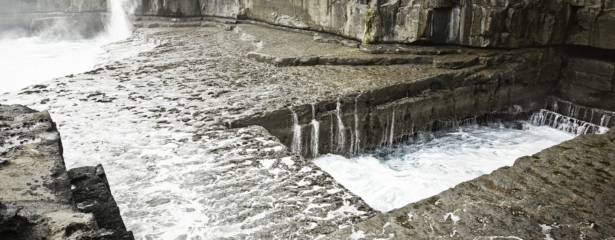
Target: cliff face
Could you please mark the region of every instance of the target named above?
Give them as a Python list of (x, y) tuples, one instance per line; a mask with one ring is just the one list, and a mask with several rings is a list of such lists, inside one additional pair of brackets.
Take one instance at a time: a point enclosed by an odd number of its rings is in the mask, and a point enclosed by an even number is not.
[(297, 0), (283, 1), (257, 0), (143, 0), (143, 14), (148, 15), (181, 17), (210, 16), (248, 18), (283, 26), (329, 32), (350, 38), (372, 42), (416, 43), (423, 42), (442, 44), (458, 44), (463, 46), (513, 48), (554, 45), (564, 43), (610, 49), (615, 49), (615, 0), (547, 0), (543, 1), (517, 0), (474, 1), (470, 0), (437, 0), (359, 1), (355, 0), (329, 1), (301, 1)]
[[(211, 16), (235, 18), (247, 18), (283, 26), (328, 32), (367, 42), (454, 44), (475, 47), (517, 48), (566, 44), (588, 46), (607, 49), (615, 49), (615, 0), (544, 0), (540, 1), (528, 0), (399, 0), (395, 1), (375, 0), (306, 1), (294, 0), (136, 0), (137, 15), (172, 17), (188, 17)], [(103, 12), (107, 10), (107, 0), (85, 0), (81, 1), (61, 0), (38, 0), (34, 1), (14, 0), (0, 0), (0, 18), (4, 18), (0, 28), (28, 25), (31, 18), (23, 19), (25, 14), (59, 12), (70, 13)]]

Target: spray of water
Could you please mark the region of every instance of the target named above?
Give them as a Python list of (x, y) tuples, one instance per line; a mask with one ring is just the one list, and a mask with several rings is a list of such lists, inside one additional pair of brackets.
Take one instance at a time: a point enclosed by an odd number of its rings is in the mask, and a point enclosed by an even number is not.
[[(112, 59), (120, 59), (136, 54), (140, 51), (144, 51), (154, 46), (133, 46), (129, 49), (117, 50), (113, 54), (122, 52), (123, 56), (108, 56), (110, 49), (102, 49), (109, 44), (129, 38), (132, 33), (132, 25), (129, 17), (136, 8), (135, 0), (108, 0), (109, 14), (104, 20), (104, 32), (102, 26), (93, 26), (86, 22), (73, 21), (68, 18), (43, 19), (32, 24), (33, 28), (30, 32), (25, 29), (16, 29), (0, 32), (0, 51), (4, 55), (12, 57), (0, 58), (0, 66), (3, 66), (3, 77), (0, 81), (0, 94), (21, 89), (28, 86), (42, 83), (55, 78), (90, 70), (99, 65), (108, 63)], [(82, 30), (92, 31), (99, 28), (102, 32), (83, 35)]]
[(132, 27), (132, 23), (130, 17), (134, 12), (136, 8), (136, 2), (129, 0), (108, 0), (110, 16), (106, 25), (106, 30), (102, 37), (106, 38), (106, 40), (113, 42), (123, 40), (131, 36), (133, 31)]

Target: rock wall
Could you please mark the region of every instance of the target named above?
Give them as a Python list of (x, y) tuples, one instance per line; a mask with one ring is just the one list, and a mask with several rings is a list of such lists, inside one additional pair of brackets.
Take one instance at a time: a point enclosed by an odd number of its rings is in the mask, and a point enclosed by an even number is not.
[[(74, 200), (80, 201), (80, 193), (71, 194), (71, 184), (76, 184), (69, 177), (62, 157), (63, 151), (61, 140), (55, 124), (51, 119), (48, 112), (40, 112), (18, 105), (0, 105), (0, 238), (5, 239), (133, 239), (131, 232), (127, 232), (125, 228), (119, 228), (119, 223), (114, 226), (106, 225), (98, 219), (110, 217), (95, 212), (91, 214), (87, 211), (80, 211)], [(87, 183), (78, 185), (81, 189), (94, 187)], [(121, 221), (118, 210), (114, 219)], [(113, 199), (110, 195), (102, 195), (98, 197)], [(108, 203), (107, 208), (118, 207)]]
[(562, 77), (559, 84), (559, 96), (565, 99), (585, 106), (613, 111), (615, 111), (615, 61), (612, 59), (607, 59), (580, 57), (571, 57), (567, 59), (567, 66), (562, 69)]
[[(561, 68), (559, 51), (552, 49), (519, 50), (508, 52), (480, 52), (480, 65), (421, 79), (413, 79), (392, 86), (322, 101), (314, 105), (297, 106), (290, 109), (284, 109), (263, 115), (251, 117), (233, 122), (230, 126), (237, 128), (253, 125), (261, 125), (288, 147), (296, 146), (297, 152), (306, 157), (313, 157), (319, 154), (335, 153), (345, 155), (350, 155), (360, 150), (377, 147), (394, 142), (422, 130), (435, 130), (433, 123), (439, 120), (440, 127), (447, 125), (441, 123), (459, 121), (481, 115), (490, 115), (496, 118), (508, 118), (513, 121), (516, 116), (527, 119), (528, 115), (522, 114), (545, 107), (546, 97), (555, 92)], [(314, 119), (318, 122), (319, 130), (315, 132)], [(297, 134), (297, 124), (301, 133)], [(490, 118), (487, 122), (496, 120)], [(297, 116), (295, 121), (293, 114)]]
[(514, 48), (555, 45), (563, 43), (609, 49), (615, 49), (615, 1), (571, 0), (547, 0), (543, 1), (523, 0), (500, 0), (492, 1), (458, 0), (379, 1), (373, 0), (311, 1), (294, 0), (284, 1), (256, 0), (172, 0), (168, 1), (156, 0), (143, 0), (144, 15), (168, 16), (168, 17), (213, 16), (253, 19), (288, 27), (328, 32), (367, 42), (457, 44), (465, 46), (482, 47)]

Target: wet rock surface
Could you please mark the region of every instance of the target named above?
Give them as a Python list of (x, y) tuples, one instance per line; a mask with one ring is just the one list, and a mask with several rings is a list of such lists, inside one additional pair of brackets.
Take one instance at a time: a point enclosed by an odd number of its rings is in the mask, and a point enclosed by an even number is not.
[[(485, 112), (529, 110), (540, 108), (542, 99), (555, 92), (562, 67), (557, 49), (550, 48), (507, 51), (501, 50), (482, 50), (447, 47), (439, 53), (433, 48), (410, 49), (391, 46), (376, 49), (385, 53), (399, 49), (435, 59), (432, 64), (369, 65), (365, 66), (325, 65), (278, 67), (271, 63), (255, 61), (247, 56), (251, 52), (265, 51), (276, 35), (289, 34), (268, 28), (228, 23), (203, 24), (198, 20), (200, 28), (156, 27), (138, 30), (138, 34), (157, 40), (158, 46), (137, 56), (121, 59), (89, 72), (56, 79), (45, 84), (0, 96), (0, 101), (30, 105), (37, 109), (49, 109), (63, 135), (62, 142), (67, 151), (64, 156), (69, 167), (89, 166), (104, 163), (108, 182), (127, 226), (138, 239), (185, 239), (198, 237), (208, 239), (247, 238), (267, 239), (280, 238), (308, 239), (322, 237), (345, 228), (340, 234), (352, 234), (362, 221), (376, 216), (377, 212), (304, 157), (292, 153), (293, 125), (292, 109), (298, 116), (298, 121), (304, 128), (301, 149), (309, 149), (313, 103), (322, 130), (323, 153), (339, 150), (347, 152), (367, 147), (366, 141), (350, 143), (357, 137), (356, 125), (367, 123), (367, 130), (378, 133), (371, 137), (374, 146), (413, 132), (435, 120), (455, 120)], [(293, 42), (282, 48), (272, 50), (272, 54), (284, 54), (284, 49), (296, 50), (291, 57), (302, 57), (319, 51), (312, 35), (295, 36), (306, 44), (315, 44), (303, 49), (296, 49)], [(325, 48), (341, 53), (358, 50), (332, 42)], [(87, 178), (102, 186), (106, 184), (91, 167)], [(367, 120), (355, 121), (356, 107), (362, 111), (356, 114)], [(158, 22), (148, 20), (140, 23), (149, 26)], [(247, 121), (263, 117), (271, 121)], [(438, 228), (448, 229), (450, 220)], [(459, 213), (455, 212), (448, 219), (456, 219)], [(516, 227), (505, 222), (498, 225)], [(397, 123), (393, 131), (391, 122)]]
[(0, 105), (0, 236), (5, 239), (133, 239), (131, 233), (124, 230), (125, 236), (120, 238), (116, 236), (114, 232), (100, 228), (93, 215), (81, 212), (76, 209), (73, 202), (73, 196), (70, 191), (71, 187), (62, 156), (63, 150), (59, 134), (48, 112), (40, 112), (18, 105)]
[[(379, 80), (383, 70), (375, 69), (362, 73), (364, 69), (323, 67), (320, 74), (324, 79), (313, 81), (306, 68), (281, 68), (247, 59), (244, 55), (257, 48), (249, 41), (240, 40), (240, 34), (215, 27), (201, 28), (143, 29), (143, 33), (164, 43), (152, 50), (86, 73), (58, 79), (47, 84), (45, 88), (34, 88), (3, 96), (7, 101), (34, 104), (35, 108), (50, 109), (63, 135), (65, 149), (78, 149), (64, 154), (69, 167), (90, 166), (103, 162), (112, 193), (122, 212), (127, 228), (135, 232), (135, 237), (161, 239), (198, 236), (209, 239), (232, 238), (311, 238), (325, 235), (345, 226), (373, 216), (375, 211), (308, 160), (294, 155), (274, 137), (261, 127), (227, 129), (224, 124), (259, 112), (277, 110), (297, 101), (312, 102), (334, 90), (353, 91), (358, 85), (344, 84), (344, 81), (354, 81), (364, 86), (385, 84), (395, 79)], [(347, 79), (347, 73), (364, 75), (359, 79)], [(398, 66), (390, 68), (399, 72), (410, 68)], [(97, 101), (103, 96), (114, 101)]]
[(612, 187), (614, 173), (613, 162), (615, 151), (615, 127), (603, 135), (584, 135), (542, 151), (536, 154), (518, 159), (513, 166), (500, 168), (492, 173), (458, 185), (437, 195), (375, 217), (326, 237), (330, 239), (350, 239), (354, 236), (360, 236), (364, 239), (430, 239), (441, 238), (464, 239), (492, 239), (501, 238), (524, 239), (606, 239), (615, 236), (615, 230), (611, 226), (615, 220), (613, 199), (615, 191)]

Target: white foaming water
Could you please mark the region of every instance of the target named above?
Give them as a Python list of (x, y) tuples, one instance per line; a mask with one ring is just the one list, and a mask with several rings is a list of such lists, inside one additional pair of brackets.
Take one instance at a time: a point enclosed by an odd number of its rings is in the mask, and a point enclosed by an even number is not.
[(501, 167), (512, 165), (516, 159), (522, 156), (530, 155), (567, 140), (572, 139), (575, 135), (545, 126), (531, 126), (526, 130), (477, 126), (464, 127), (458, 132), (434, 135), (427, 133), (419, 134), (419, 140), (408, 143), (386, 147), (351, 158), (335, 155), (327, 155), (313, 160), (315, 164), (327, 172), (348, 189), (363, 198), (370, 206), (379, 211), (386, 212), (437, 194), (460, 183), (491, 172)]
[[(101, 47), (110, 43), (126, 39), (132, 35), (132, 28), (131, 23), (126, 12), (134, 12), (134, 7), (125, 0), (111, 0), (108, 5), (111, 12), (105, 31), (99, 36), (92, 39), (83, 39), (79, 36), (58, 36), (57, 33), (43, 32), (35, 36), (30, 36), (24, 31), (13, 31), (0, 33), (0, 51), (3, 55), (0, 59), (0, 71), (3, 75), (0, 79), (0, 93), (15, 91), (31, 85), (42, 83), (56, 77), (60, 77), (75, 73), (80, 73), (93, 69), (97, 65), (107, 63), (109, 56), (99, 56), (105, 51)], [(55, 26), (52, 28), (71, 28), (68, 26)], [(71, 31), (58, 31), (66, 33)]]
[(299, 122), (297, 114), (291, 108), (290, 110), (292, 114), (293, 126), (293, 137), (291, 147), (291, 152), (299, 154), (301, 154), (301, 136), (302, 128)]
[(338, 126), (337, 133), (337, 152), (343, 152), (345, 143), (345, 129), (344, 124), (341, 117), (341, 103), (339, 99), (338, 100), (336, 106), (336, 114), (338, 122), (337, 125)]
[(319, 123), (316, 118), (315, 115), (315, 108), (313, 104), (312, 106), (312, 120), (310, 124), (312, 125), (311, 145), (312, 156), (314, 157), (318, 157), (319, 155)]

